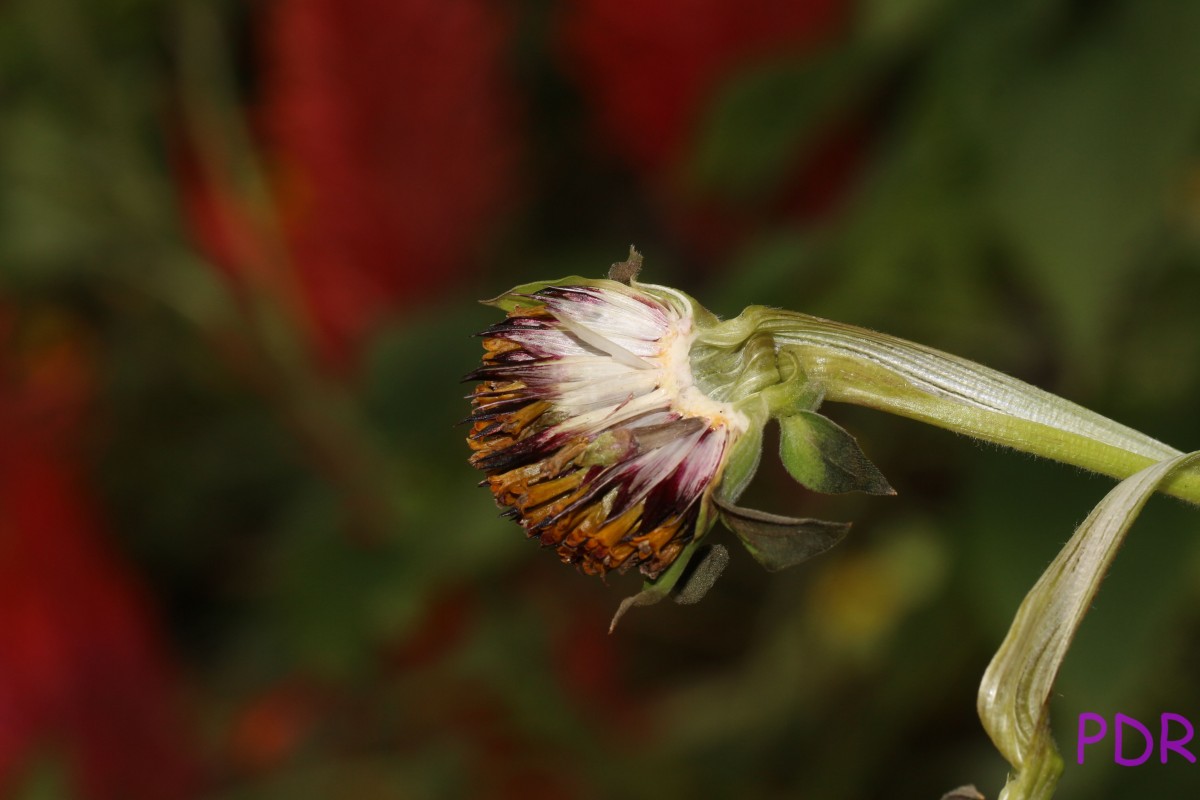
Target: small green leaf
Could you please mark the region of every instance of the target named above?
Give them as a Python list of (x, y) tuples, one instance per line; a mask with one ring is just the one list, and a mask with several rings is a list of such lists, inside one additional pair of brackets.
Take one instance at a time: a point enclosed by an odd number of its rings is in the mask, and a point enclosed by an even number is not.
[(840, 493), (856, 491), (879, 495), (894, 495), (895, 492), (875, 465), (865, 456), (854, 437), (827, 418), (814, 412), (802, 411), (779, 419), (781, 434), (780, 454), (785, 467), (792, 477), (807, 488), (821, 493)]
[(729, 558), (728, 550), (718, 543), (707, 547), (692, 569), (685, 574), (681, 582), (671, 593), (675, 602), (681, 605), (688, 605), (697, 603), (706, 595), (726, 568)]
[(809, 519), (793, 518), (741, 507), (718, 500), (716, 502), (720, 510), (722, 520), (738, 537), (759, 563), (769, 571), (778, 571), (800, 563), (829, 550), (841, 541), (851, 528), (850, 523), (840, 523)]
[(619, 622), (631, 608), (651, 605), (659, 603), (670, 591), (659, 587), (656, 583), (646, 582), (643, 589), (635, 595), (628, 596), (621, 602), (610, 623), (609, 634), (613, 633)]

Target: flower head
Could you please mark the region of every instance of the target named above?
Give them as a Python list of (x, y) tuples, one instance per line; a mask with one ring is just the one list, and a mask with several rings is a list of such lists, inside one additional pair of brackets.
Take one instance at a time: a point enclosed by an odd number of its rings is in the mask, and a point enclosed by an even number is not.
[(721, 479), (733, 445), (752, 423), (730, 403), (710, 398), (693, 379), (690, 352), (697, 335), (693, 300), (671, 289), (637, 284), (576, 279), (505, 296), (506, 319), (483, 332), (485, 353), (482, 366), (467, 377), (481, 381), (472, 396), (471, 464), (484, 471), (495, 500), (534, 537), (589, 575), (635, 566), (650, 579), (657, 578), (714, 519), (713, 492)]

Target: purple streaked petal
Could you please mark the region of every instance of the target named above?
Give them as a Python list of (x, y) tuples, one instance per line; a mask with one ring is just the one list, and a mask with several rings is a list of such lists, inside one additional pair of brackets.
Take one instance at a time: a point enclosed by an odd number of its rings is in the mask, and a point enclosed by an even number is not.
[(502, 338), (520, 345), (526, 349), (539, 355), (556, 357), (589, 355), (595, 357), (604, 357), (604, 352), (584, 342), (577, 337), (563, 330), (546, 328), (540, 329), (527, 328), (508, 331), (497, 334), (497, 338)]
[(629, 367), (639, 370), (655, 370), (658, 365), (644, 359), (613, 341), (602, 333), (591, 329), (587, 324), (572, 319), (571, 315), (563, 313), (555, 313), (556, 317), (569, 332), (578, 338), (584, 343), (606, 354), (615, 360)]
[(728, 434), (724, 431), (708, 430), (703, 432), (689, 459), (683, 463), (679, 478), (680, 492), (685, 493), (699, 493), (715, 478), (728, 444)]
[(477, 468), (493, 474), (500, 473), (531, 464), (552, 455), (563, 443), (565, 436), (546, 430), (519, 441), (503, 449), (480, 458), (474, 463)]
[(676, 471), (688, 459), (691, 448), (699, 438), (699, 434), (692, 434), (666, 446), (645, 453), (623, 465), (617, 476), (617, 480), (624, 479), (624, 485), (613, 511), (614, 515), (621, 513), (631, 506), (644, 499), (653, 488)]
[(669, 328), (669, 319), (664, 313), (657, 313), (641, 304), (631, 303), (627, 306), (619, 305), (606, 298), (604, 302), (586, 304), (565, 299), (547, 298), (546, 305), (548, 310), (560, 318), (565, 317), (607, 337), (619, 336), (648, 341), (657, 341), (665, 335)]
[(468, 418), (469, 421), (484, 421), (512, 413), (540, 399), (531, 395), (523, 395), (518, 397), (487, 403), (476, 403), (474, 410)]
[(555, 327), (554, 321), (543, 317), (509, 317), (488, 327), (474, 335), (481, 338), (487, 338), (505, 334), (517, 330), (551, 329)]
[(489, 362), (491, 364), (527, 364), (538, 361), (544, 360), (525, 350), (521, 349), (514, 349), (492, 355)]

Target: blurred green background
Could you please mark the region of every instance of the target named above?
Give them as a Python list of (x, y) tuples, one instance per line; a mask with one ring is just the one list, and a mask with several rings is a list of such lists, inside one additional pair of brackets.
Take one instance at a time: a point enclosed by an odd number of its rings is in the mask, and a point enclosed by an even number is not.
[[(855, 521), (851, 537), (832, 553), (792, 571), (767, 575), (741, 550), (703, 603), (635, 610), (610, 637), (608, 619), (637, 577), (586, 578), (542, 552), (497, 512), (466, 460), (463, 384), (493, 313), (473, 302), (521, 282), (576, 273), (598, 277), (635, 242), (646, 258), (645, 280), (680, 287), (723, 316), (763, 302), (887, 331), (989, 364), (1189, 450), (1200, 442), (1200, 4), (1152, 0), (564, 0), (194, 0), (9, 0), (0, 7), (0, 796), (19, 798), (925, 798), (972, 781), (994, 798), (1006, 772), (974, 715), (975, 689), (1023, 594), (1111, 482), (858, 408), (829, 407), (898, 489), (898, 498), (823, 497), (800, 490), (769, 455), (745, 501), (780, 513)], [(1065, 663), (1052, 713), (1066, 765), (1059, 798), (1180, 796), (1200, 785), (1200, 765), (1115, 767), (1108, 742), (1074, 764), (1077, 714), (1125, 712), (1151, 724), (1166, 710), (1200, 720), (1200, 554), (1196, 510), (1158, 498), (1134, 529)]]

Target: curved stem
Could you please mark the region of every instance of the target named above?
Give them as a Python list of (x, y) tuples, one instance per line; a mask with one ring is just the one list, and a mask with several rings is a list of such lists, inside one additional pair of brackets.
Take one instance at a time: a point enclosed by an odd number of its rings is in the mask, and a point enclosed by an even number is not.
[[(748, 323), (754, 331), (771, 333), (779, 349), (785, 348), (795, 356), (808, 381), (823, 389), (827, 400), (861, 405), (904, 416), (1035, 455), (1047, 457), (1121, 480), (1156, 462), (1179, 455), (1181, 451), (1066, 400), (982, 365), (892, 336), (799, 313), (764, 307), (751, 307), (722, 333), (721, 326), (705, 338), (716, 344), (724, 337), (741, 337)], [(1163, 484), (1161, 491), (1192, 503), (1200, 504), (1200, 471), (1194, 468), (1180, 472)]]

